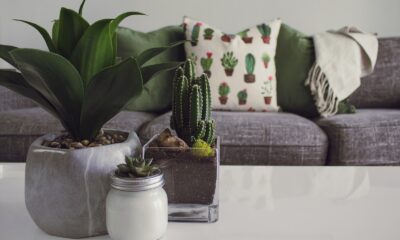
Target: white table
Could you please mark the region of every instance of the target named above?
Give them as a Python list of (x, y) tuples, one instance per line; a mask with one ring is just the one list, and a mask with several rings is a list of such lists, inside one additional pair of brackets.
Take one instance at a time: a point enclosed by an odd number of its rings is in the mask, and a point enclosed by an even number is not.
[[(169, 223), (166, 239), (173, 240), (205, 240), (209, 239), (236, 240), (378, 240), (400, 240), (400, 168), (396, 167), (263, 167), (221, 166), (220, 219), (216, 224)], [(0, 164), (0, 240), (38, 240), (61, 239), (49, 236), (38, 229), (30, 218), (24, 204), (24, 164)], [(91, 239), (109, 239), (108, 235)]]

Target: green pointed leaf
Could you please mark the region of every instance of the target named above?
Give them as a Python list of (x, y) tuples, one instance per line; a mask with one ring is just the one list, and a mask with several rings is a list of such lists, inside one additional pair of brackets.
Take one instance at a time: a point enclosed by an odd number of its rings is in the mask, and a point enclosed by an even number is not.
[(53, 43), (53, 42), (49, 34), (45, 29), (38, 25), (34, 23), (28, 21), (16, 19), (14, 20), (25, 23), (33, 27), (34, 28), (41, 34), (45, 41), (49, 50), (49, 51), (53, 52), (57, 52), (57, 50)]
[(87, 85), (91, 77), (106, 67), (113, 65), (114, 61), (113, 52), (113, 45), (111, 37), (109, 31), (109, 24), (113, 19), (105, 19), (96, 22), (88, 28), (78, 43), (72, 54), (70, 59), (73, 64), (80, 73), (84, 82), (85, 87)]
[(21, 74), (12, 70), (0, 70), (0, 85), (1, 85), (21, 95), (30, 99), (39, 105), (55, 117), (59, 119), (63, 126), (69, 131), (68, 126), (59, 115), (57, 111), (45, 97), (28, 84)]
[(68, 59), (71, 55), (76, 46), (86, 30), (89, 26), (89, 23), (84, 19), (79, 14), (72, 10), (64, 8), (62, 8), (60, 12), (59, 23), (59, 35), (62, 38), (58, 38), (58, 49), (61, 55)]
[(182, 40), (184, 41), (178, 41), (167, 46), (158, 47), (152, 48), (147, 49), (138, 55), (137, 60), (140, 66), (142, 66), (151, 59), (156, 56), (171, 48), (178, 46), (188, 41), (186, 40)]
[(52, 114), (57, 116), (57, 113), (53, 106), (38, 92), (32, 87), (27, 83), (20, 73), (17, 72), (12, 70), (0, 70), (0, 85), (1, 85), (23, 96), (31, 99), (37, 103), (42, 106), (47, 110), (51, 110)]
[(83, 10), (86, 0), (83, 0), (80, 6), (79, 11), (79, 15), (81, 15), (82, 17)]
[(0, 58), (7, 62), (11, 65), (17, 68), (17, 66), (13, 59), (12, 58), (10, 54), (10, 50), (11, 51), (18, 48), (17, 47), (6, 45), (0, 45)]
[(147, 66), (142, 68), (142, 72), (143, 84), (145, 84), (152, 78), (158, 74), (163, 72), (168, 71), (174, 70), (182, 64), (184, 62), (169, 62), (165, 63), (161, 63), (159, 64), (149, 65)]
[(81, 104), (84, 90), (81, 78), (77, 71), (66, 59), (59, 55), (44, 51), (32, 49), (17, 49), (10, 52), (11, 55), (19, 67), (19, 69), (26, 80), (34, 89), (42, 94), (51, 104), (56, 109), (62, 120), (63, 118), (74, 137), (78, 137), (79, 131)]
[(83, 103), (82, 110), (81, 127), (82, 137), (89, 139), (94, 138), (103, 125), (119, 112), (131, 98), (140, 94), (143, 87), (140, 69), (135, 59), (129, 58), (119, 64), (111, 67), (107, 68), (93, 77), (87, 87)]
[(110, 32), (114, 34), (119, 24), (126, 18), (130, 16), (137, 15), (146, 15), (146, 14), (139, 12), (128, 12), (121, 14), (118, 16), (111, 22), (110, 27)]
[(58, 45), (59, 29), (59, 20), (54, 20), (53, 26), (52, 29), (52, 38), (54, 46), (58, 49)]
[(121, 21), (125, 18), (132, 15), (140, 15), (143, 13), (132, 12), (121, 14), (121, 15), (114, 19), (106, 19), (98, 21), (89, 27), (79, 41), (71, 56), (71, 61), (81, 74), (81, 75), (86, 87), (91, 78), (105, 68), (115, 64), (116, 53), (114, 37), (116, 28)]

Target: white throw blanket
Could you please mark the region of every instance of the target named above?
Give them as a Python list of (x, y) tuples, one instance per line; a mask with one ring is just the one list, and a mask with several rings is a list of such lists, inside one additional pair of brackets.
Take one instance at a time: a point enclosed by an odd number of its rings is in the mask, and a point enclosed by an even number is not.
[(338, 110), (339, 102), (347, 98), (360, 86), (362, 77), (372, 73), (376, 62), (378, 50), (378, 41), (376, 35), (363, 32), (355, 27), (344, 27), (337, 31), (330, 31), (317, 34), (313, 37), (316, 56), (316, 61), (309, 73), (308, 78), (304, 84), (309, 85), (317, 108), (321, 116), (326, 117), (336, 114)]

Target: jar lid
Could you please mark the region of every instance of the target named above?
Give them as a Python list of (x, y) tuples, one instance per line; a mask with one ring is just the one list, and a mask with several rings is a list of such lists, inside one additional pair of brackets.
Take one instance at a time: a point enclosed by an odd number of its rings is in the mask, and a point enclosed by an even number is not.
[(118, 190), (132, 192), (145, 191), (161, 187), (163, 187), (165, 182), (164, 179), (163, 175), (160, 170), (160, 172), (154, 175), (148, 177), (132, 178), (125, 178), (119, 177), (115, 175), (115, 172), (112, 172), (110, 177), (111, 179), (111, 187)]

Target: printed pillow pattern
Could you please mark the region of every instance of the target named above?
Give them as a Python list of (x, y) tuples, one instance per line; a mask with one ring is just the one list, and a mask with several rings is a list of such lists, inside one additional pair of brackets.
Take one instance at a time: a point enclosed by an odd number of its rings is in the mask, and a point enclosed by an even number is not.
[(234, 35), (230, 34), (226, 34), (202, 22), (185, 17), (183, 23), (186, 39), (192, 41), (185, 43), (185, 48), (187, 57), (192, 59), (195, 64), (196, 75), (206, 73), (209, 77), (213, 109), (218, 110), (247, 111), (279, 111), (277, 103), (275, 56), (278, 36), (281, 24), (281, 20), (275, 20), (269, 23), (264, 23), (240, 32)]

